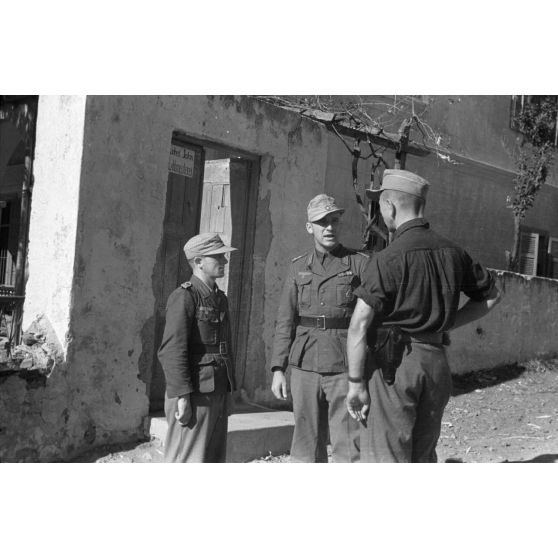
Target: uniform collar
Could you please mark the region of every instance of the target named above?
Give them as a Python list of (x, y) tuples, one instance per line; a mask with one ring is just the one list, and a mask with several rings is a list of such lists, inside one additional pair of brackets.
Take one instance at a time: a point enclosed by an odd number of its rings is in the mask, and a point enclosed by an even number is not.
[(213, 290), (208, 285), (195, 275), (192, 275), (190, 282), (193, 284), (203, 297), (207, 297), (218, 293), (218, 288), (216, 284)]
[(342, 245), (338, 244), (335, 248), (330, 251), (327, 251), (323, 253), (319, 252), (314, 247), (314, 254), (316, 259), (321, 262), (324, 258), (338, 258), (344, 256), (344, 250)]
[(394, 236), (394, 240), (398, 238), (407, 231), (413, 228), (421, 227), (425, 228), (429, 228), (429, 223), (423, 218), (415, 218), (404, 223), (396, 229)]

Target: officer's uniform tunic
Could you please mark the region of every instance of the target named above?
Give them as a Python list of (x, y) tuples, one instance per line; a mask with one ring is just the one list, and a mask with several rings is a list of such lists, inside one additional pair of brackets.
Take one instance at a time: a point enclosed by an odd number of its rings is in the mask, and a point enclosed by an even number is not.
[[(184, 283), (170, 295), (167, 304), (165, 330), (158, 354), (166, 379), (165, 413), (167, 418), (168, 428), (165, 444), (165, 460), (169, 462), (226, 462), (226, 441), (231, 392), (235, 387), (228, 306), (226, 295), (217, 288), (213, 290), (197, 277), (193, 275), (190, 282)], [(192, 418), (186, 426), (182, 426), (175, 418), (178, 397), (189, 394), (192, 407)]]
[(494, 282), (489, 272), (478, 263), (474, 263), (464, 250), (430, 230), (427, 222), (420, 217), (403, 224), (395, 233), (393, 242), (371, 260), (362, 278), (362, 284), (354, 293), (362, 299), (374, 310), (374, 324), (397, 325), (411, 337), (400, 365), (397, 369), (393, 386), (386, 384), (380, 370), (374, 370), (368, 384), (371, 400), (367, 428), (361, 432), (361, 460), (371, 462), (436, 462), (435, 448), (439, 437), (443, 412), (451, 394), (451, 376), (441, 335), (453, 326), (459, 305), (460, 293), (464, 292), (471, 299), (481, 301), (489, 298)]
[[(333, 460), (339, 462), (354, 462), (359, 460), (359, 426), (347, 414), (344, 402), (347, 391), (347, 357), (346, 352), (347, 330), (356, 300), (353, 294), (369, 256), (339, 245), (326, 256), (322, 265), (320, 256), (315, 250), (293, 259), (283, 289), (278, 312), (271, 366), (285, 370), (291, 365), (291, 387), (295, 425), (290, 455), (294, 460), (306, 462), (327, 462), (328, 422)], [(325, 322), (311, 317), (325, 316)]]

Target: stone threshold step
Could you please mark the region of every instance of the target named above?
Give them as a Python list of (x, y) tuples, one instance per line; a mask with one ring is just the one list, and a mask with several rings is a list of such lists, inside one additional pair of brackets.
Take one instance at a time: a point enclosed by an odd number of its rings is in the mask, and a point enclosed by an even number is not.
[[(268, 411), (266, 412), (249, 412), (234, 414), (229, 417), (227, 448), (227, 462), (238, 463), (247, 462), (270, 455), (281, 455), (289, 452), (294, 428), (293, 412), (283, 411)], [(149, 431), (150, 435), (164, 441), (167, 430), (167, 425), (165, 417), (159, 413), (150, 417)]]

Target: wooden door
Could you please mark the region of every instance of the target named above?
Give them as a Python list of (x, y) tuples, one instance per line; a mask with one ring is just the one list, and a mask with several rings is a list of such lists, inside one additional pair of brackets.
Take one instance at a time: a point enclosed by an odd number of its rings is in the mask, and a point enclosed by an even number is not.
[(154, 286), (156, 300), (154, 352), (151, 380), (148, 391), (151, 411), (161, 410), (164, 406), (165, 383), (163, 371), (157, 357), (157, 350), (160, 345), (164, 328), (166, 302), (172, 291), (191, 276), (191, 270), (183, 251), (183, 246), (187, 240), (198, 233), (200, 214), (204, 159), (204, 152), (201, 147), (188, 144), (173, 139), (169, 161), (166, 204), (162, 243), (158, 253)]
[(243, 375), (242, 371), (245, 365), (245, 357), (244, 353), (250, 312), (249, 300), (251, 295), (251, 278), (247, 270), (252, 268), (247, 263), (253, 257), (251, 244), (246, 237), (253, 232), (248, 230), (247, 223), (251, 182), (252, 162), (246, 159), (230, 159), (230, 196), (231, 218), (233, 225), (231, 233), (231, 245), (239, 249), (230, 254), (228, 270), (228, 283), (233, 287), (229, 289), (228, 296), (231, 315), (232, 334), (236, 360), (236, 368), (239, 381)]
[[(222, 237), (224, 242), (238, 249), (227, 255), (229, 262), (223, 278), (217, 280), (217, 285), (228, 295), (233, 336), (233, 349), (239, 361), (238, 341), (239, 336), (246, 327), (248, 316), (248, 306), (243, 307), (246, 312), (242, 312), (241, 299), (243, 292), (242, 286), (247, 279), (243, 275), (247, 246), (246, 239), (246, 221), (249, 202), (251, 162), (247, 159), (228, 158), (212, 160), (205, 163), (203, 186), (203, 198), (201, 211), (200, 232), (216, 232)], [(237, 361), (237, 368), (243, 365)]]

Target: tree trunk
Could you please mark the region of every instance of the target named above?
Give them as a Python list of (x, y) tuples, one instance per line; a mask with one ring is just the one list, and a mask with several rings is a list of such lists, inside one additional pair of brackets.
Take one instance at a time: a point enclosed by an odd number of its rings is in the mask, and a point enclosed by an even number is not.
[(519, 255), (520, 235), (520, 231), (521, 217), (518, 215), (514, 215), (514, 237), (512, 250), (509, 256), (508, 261), (508, 270), (510, 271), (519, 272)]

